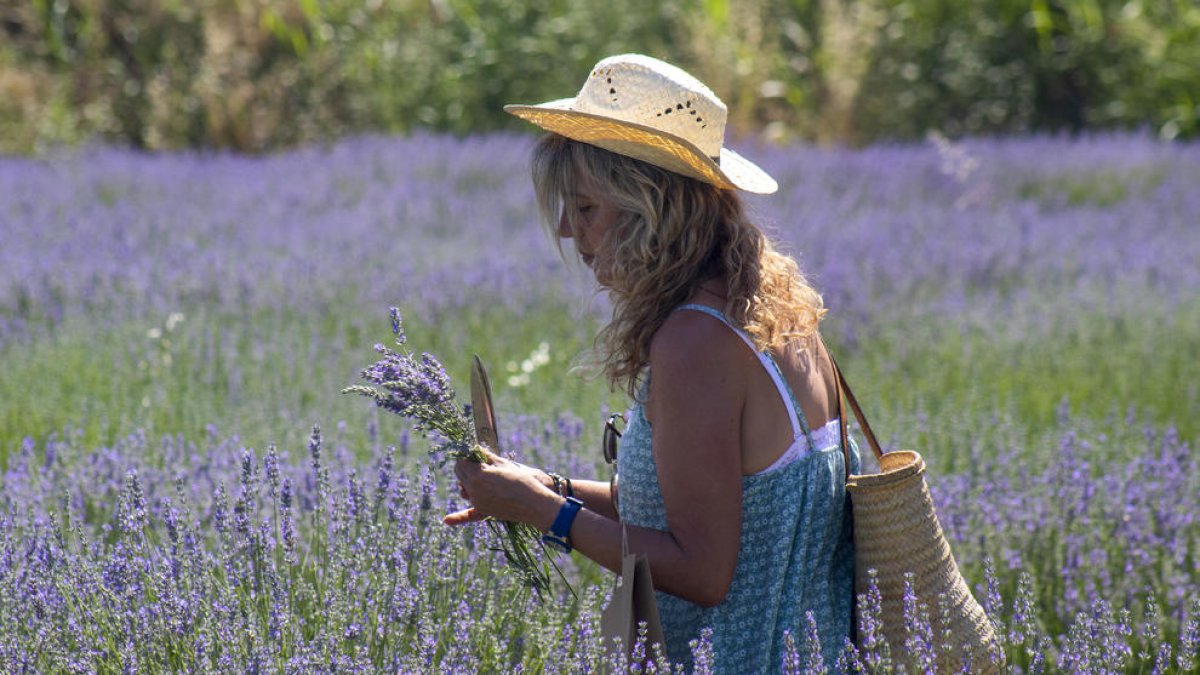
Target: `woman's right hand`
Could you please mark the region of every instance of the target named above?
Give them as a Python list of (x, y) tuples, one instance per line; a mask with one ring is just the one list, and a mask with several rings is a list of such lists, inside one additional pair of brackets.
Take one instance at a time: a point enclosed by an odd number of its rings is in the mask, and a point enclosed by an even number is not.
[(458, 460), (454, 467), (462, 496), (472, 503), (472, 507), (445, 516), (443, 522), (448, 525), (459, 525), (492, 517), (500, 520), (524, 522), (544, 531), (550, 527), (562, 498), (546, 485), (544, 472), (499, 456), (485, 449), (486, 463)]

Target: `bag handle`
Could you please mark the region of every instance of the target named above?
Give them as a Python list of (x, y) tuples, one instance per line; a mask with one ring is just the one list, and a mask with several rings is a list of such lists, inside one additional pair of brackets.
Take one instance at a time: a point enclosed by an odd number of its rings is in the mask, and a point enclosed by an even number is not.
[(848, 400), (862, 431), (877, 459), (882, 460), (883, 452), (878, 441), (841, 370), (829, 349), (822, 341), (823, 346), (833, 368), (837, 382), (839, 422), (846, 477), (848, 479), (850, 475), (850, 458), (849, 454), (848, 421), (845, 415), (845, 408), (844, 401)]

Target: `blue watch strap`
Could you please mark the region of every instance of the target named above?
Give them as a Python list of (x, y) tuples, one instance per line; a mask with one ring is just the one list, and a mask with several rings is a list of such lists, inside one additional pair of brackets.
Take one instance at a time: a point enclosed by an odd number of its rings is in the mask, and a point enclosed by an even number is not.
[(572, 548), (569, 538), (570, 529), (576, 516), (583, 505), (582, 501), (573, 497), (566, 497), (549, 531), (542, 535), (542, 541), (558, 548), (564, 552), (570, 552)]

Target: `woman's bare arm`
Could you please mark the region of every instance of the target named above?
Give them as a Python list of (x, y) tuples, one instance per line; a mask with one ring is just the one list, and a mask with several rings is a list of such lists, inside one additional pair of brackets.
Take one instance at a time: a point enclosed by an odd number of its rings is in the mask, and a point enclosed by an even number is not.
[[(724, 600), (734, 575), (740, 538), (741, 510), (740, 418), (745, 389), (746, 358), (753, 358), (733, 333), (710, 317), (689, 312), (673, 315), (660, 330), (651, 347), (651, 390), (645, 411), (652, 422), (654, 455), (668, 522), (668, 531), (627, 526), (629, 552), (646, 553), (657, 588), (701, 605), (712, 606)], [(544, 531), (550, 528), (564, 500), (528, 471), (518, 470), (513, 463), (501, 461), (487, 466), (462, 462), (455, 469), (475, 508), (447, 516), (446, 523), (457, 524), (487, 515), (526, 522)], [(611, 570), (619, 571), (622, 557), (622, 524), (595, 508), (579, 512), (570, 532), (573, 548)], [(582, 499), (608, 505), (606, 483), (581, 481)]]
[(619, 516), (610, 493), (610, 483), (606, 481), (576, 480), (572, 479), (573, 495), (584, 503), (584, 508), (595, 513), (612, 520), (618, 520)]

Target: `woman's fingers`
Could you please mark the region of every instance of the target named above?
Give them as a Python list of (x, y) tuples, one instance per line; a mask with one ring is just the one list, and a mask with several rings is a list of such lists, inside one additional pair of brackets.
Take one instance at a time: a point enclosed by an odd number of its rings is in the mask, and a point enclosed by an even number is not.
[(496, 464), (509, 462), (505, 458), (501, 457), (485, 446), (480, 446), (486, 459), (486, 464)]
[(464, 489), (471, 481), (482, 469), (482, 465), (478, 463), (468, 460), (458, 460), (455, 464), (455, 475), (459, 483)]
[(467, 523), (480, 521), (486, 518), (472, 507), (448, 514), (443, 519), (443, 523), (447, 525), (462, 525)]
[(520, 520), (528, 516), (528, 503), (538, 492), (546, 489), (535, 470), (489, 452), (486, 456), (487, 464), (462, 459), (455, 463), (454, 470), (461, 497), (470, 503), (471, 509), (446, 516), (445, 522), (452, 525), (480, 520), (487, 516), (494, 517), (504, 520)]
[[(455, 465), (454, 470), (459, 488), (459, 493), (461, 497), (469, 502), (473, 502), (469, 488), (473, 489), (474, 482), (484, 469), (484, 465), (468, 460), (458, 460)], [(478, 515), (474, 508), (447, 516), (445, 523), (450, 524), (460, 524), (481, 519), (485, 516)], [(457, 518), (468, 511), (472, 512), (472, 517), (468, 519)]]

